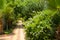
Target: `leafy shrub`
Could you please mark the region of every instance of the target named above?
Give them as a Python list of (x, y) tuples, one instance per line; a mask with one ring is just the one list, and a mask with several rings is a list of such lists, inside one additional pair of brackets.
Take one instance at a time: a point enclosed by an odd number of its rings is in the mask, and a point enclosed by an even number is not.
[(60, 24), (60, 11), (56, 11), (58, 12), (52, 17), (53, 19), (52, 18), (53, 23), (57, 25)]
[(26, 40), (54, 40), (54, 36), (55, 32), (53, 26), (52, 28), (52, 24), (53, 24), (51, 20), (54, 15), (55, 15), (56, 11), (46, 10), (45, 10), (41, 12), (37, 12), (37, 16), (36, 14), (33, 18), (29, 18), (28, 22), (27, 20), (25, 24), (26, 32), (26, 38), (27, 36)]
[[(21, 0), (20, 1), (18, 0), (15, 2), (17, 3), (15, 7), (14, 8), (14, 12), (16, 15), (20, 15), (18, 14), (22, 15), (19, 17), (23, 17), (24, 19), (28, 19), (28, 18), (33, 16), (34, 12), (33, 14), (33, 11), (37, 12), (38, 11), (42, 11), (44, 8), (44, 0), (43, 1), (39, 0), (26, 0), (22, 2)], [(19, 4), (19, 2), (20, 2), (20, 3)]]
[(4, 26), (4, 31), (10, 31), (13, 27), (15, 24), (16, 23), (14, 23), (16, 19), (15, 20), (15, 16), (14, 12), (13, 7), (10, 6), (10, 4), (8, 5), (6, 5), (2, 12), (3, 12), (3, 16)]

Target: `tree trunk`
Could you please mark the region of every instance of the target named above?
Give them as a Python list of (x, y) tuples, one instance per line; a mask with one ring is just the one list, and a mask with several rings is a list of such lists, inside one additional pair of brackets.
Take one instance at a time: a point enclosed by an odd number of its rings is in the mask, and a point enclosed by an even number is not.
[(3, 21), (0, 17), (0, 34), (4, 33), (3, 32), (3, 22), (1, 21)]

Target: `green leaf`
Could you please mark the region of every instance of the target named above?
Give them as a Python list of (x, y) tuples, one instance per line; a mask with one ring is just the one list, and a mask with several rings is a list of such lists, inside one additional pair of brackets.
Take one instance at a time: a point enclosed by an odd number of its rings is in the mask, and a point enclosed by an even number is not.
[(60, 8), (60, 0), (55, 0), (57, 7), (58, 8)]

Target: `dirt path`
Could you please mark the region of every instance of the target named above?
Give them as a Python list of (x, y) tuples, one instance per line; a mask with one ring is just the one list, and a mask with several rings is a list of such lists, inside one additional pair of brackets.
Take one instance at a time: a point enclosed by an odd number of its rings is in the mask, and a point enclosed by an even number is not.
[(25, 40), (25, 34), (24, 29), (22, 25), (23, 24), (22, 21), (19, 20), (17, 24), (17, 28), (13, 31), (15, 34), (12, 39), (13, 40)]
[(17, 28), (16, 27), (13, 31), (14, 35), (6, 36), (4, 36), (0, 37), (0, 40), (25, 40), (25, 35), (24, 28), (22, 26), (22, 21), (20, 21), (16, 24), (18, 25)]
[(12, 40), (25, 40), (25, 38), (24, 29), (22, 28), (18, 28), (14, 30), (15, 35), (13, 36)]

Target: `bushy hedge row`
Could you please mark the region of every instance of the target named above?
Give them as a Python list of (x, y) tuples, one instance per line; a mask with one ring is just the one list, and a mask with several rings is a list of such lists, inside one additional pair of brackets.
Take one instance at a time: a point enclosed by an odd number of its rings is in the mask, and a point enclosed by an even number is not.
[(29, 18), (28, 22), (27, 20), (25, 24), (26, 32), (26, 38), (27, 36), (26, 40), (54, 40), (55, 36), (54, 38), (55, 34), (55, 28), (53, 28), (52, 24), (53, 24), (52, 20), (54, 15), (56, 14), (56, 11), (46, 10), (41, 11), (43, 12), (37, 12), (37, 16), (36, 14), (33, 18)]

